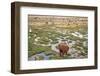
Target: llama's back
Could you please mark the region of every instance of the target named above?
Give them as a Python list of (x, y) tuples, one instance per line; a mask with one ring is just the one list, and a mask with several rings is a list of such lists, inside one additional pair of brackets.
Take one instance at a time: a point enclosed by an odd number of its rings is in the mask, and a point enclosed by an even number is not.
[(59, 44), (59, 50), (68, 51), (69, 49), (68, 45), (64, 43), (60, 43), (62, 44)]

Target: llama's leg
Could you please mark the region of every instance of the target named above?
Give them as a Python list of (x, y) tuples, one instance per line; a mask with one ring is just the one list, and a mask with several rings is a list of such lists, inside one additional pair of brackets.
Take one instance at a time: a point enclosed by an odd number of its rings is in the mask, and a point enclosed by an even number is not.
[(64, 57), (64, 52), (62, 52), (62, 57)]
[(63, 54), (63, 51), (61, 49), (60, 51), (60, 55), (62, 58)]
[(69, 46), (68, 49), (67, 48), (65, 52), (67, 56), (69, 48)]
[(65, 53), (63, 50), (63, 58)]

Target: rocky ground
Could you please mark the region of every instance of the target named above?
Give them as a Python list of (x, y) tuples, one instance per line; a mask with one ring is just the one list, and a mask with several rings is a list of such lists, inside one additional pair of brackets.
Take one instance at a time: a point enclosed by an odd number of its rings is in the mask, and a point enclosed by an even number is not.
[[(39, 41), (41, 38), (39, 35), (38, 38), (36, 34), (35, 36), (36, 36), (34, 40), (34, 44), (38, 46), (36, 49), (39, 50), (41, 50), (33, 55), (29, 56), (28, 60), (45, 60), (60, 59), (74, 59), (87, 58), (88, 53), (87, 50), (87, 46), (88, 48), (87, 44), (88, 46), (87, 41), (87, 34), (84, 30), (85, 33), (83, 34), (79, 32), (69, 32), (68, 34), (68, 31), (66, 35), (66, 33), (62, 33), (64, 34), (59, 36), (56, 35), (56, 37), (57, 38), (53, 40), (53, 39), (52, 39), (54, 35), (55, 37), (55, 34), (52, 34), (51, 37), (52, 37), (51, 40), (47, 35), (45, 39), (49, 40), (48, 41), (48, 44), (44, 43), (40, 44), (42, 43), (39, 43)], [(67, 42), (70, 49), (69, 48), (68, 54), (63, 57), (60, 57), (59, 54), (59, 50), (57, 49), (57, 45), (62, 41), (60, 40), (65, 40)], [(38, 49), (39, 47), (40, 46), (47, 48), (47, 49), (41, 49), (43, 48)], [(49, 32), (48, 34), (50, 35), (52, 33)], [(48, 52), (48, 48), (46, 47), (49, 47), (49, 51)], [(55, 43), (54, 40), (57, 41)]]

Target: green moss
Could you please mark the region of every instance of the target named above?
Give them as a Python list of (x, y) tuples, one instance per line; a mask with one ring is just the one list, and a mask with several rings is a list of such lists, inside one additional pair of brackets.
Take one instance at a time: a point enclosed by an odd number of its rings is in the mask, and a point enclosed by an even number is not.
[(48, 56), (49, 55), (53, 55), (54, 54), (53, 51), (47, 51), (43, 52), (46, 53), (44, 54)]
[[(89, 52), (87, 51), (88, 49), (87, 47), (89, 46), (84, 47), (83, 44), (84, 41), (89, 41), (85, 38), (80, 38), (72, 35), (71, 33), (73, 33), (78, 32), (84, 36), (87, 35), (87, 30), (88, 30), (86, 26), (69, 27), (64, 28), (60, 28), (56, 27), (55, 29), (51, 28), (51, 26), (54, 27), (54, 25), (47, 26), (49, 25), (43, 25), (46, 27), (40, 26), (36, 26), (32, 27), (32, 32), (28, 32), (28, 55), (29, 57), (36, 54), (43, 52), (48, 56), (50, 56), (50, 59), (68, 59), (70, 55), (65, 55), (64, 57), (60, 57), (60, 55), (56, 52), (52, 51), (51, 47), (49, 46), (42, 46), (42, 44), (47, 45), (51, 43), (51, 44), (55, 44), (59, 42), (58, 38), (62, 39), (68, 41), (66, 40), (71, 40), (70, 43), (73, 41), (75, 41), (79, 40), (79, 43), (75, 42), (78, 44), (73, 44), (71, 48), (73, 48), (77, 50), (81, 50), (79, 51), (83, 50), (85, 52), (82, 52), (82, 55), (85, 55)], [(43, 60), (43, 57), (40, 57), (36, 60)], [(36, 41), (34, 40), (38, 37), (41, 38), (37, 40), (39, 41)], [(62, 31), (67, 31), (64, 35), (62, 32)], [(74, 26), (73, 24), (72, 26)], [(58, 29), (60, 30), (57, 30)], [(37, 36), (34, 36), (35, 35)], [(37, 44), (34, 44), (35, 43)]]
[(35, 54), (35, 51), (28, 51), (28, 57), (30, 57)]
[(35, 60), (43, 60), (45, 58), (42, 56), (37, 56), (39, 57)]

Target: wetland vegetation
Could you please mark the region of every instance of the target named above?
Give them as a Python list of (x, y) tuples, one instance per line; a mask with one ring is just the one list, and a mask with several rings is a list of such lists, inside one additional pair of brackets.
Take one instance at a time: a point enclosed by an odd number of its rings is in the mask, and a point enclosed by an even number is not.
[[(58, 18), (54, 16), (50, 17), (51, 16), (39, 16), (29, 15), (28, 32), (28, 60), (44, 60), (61, 59), (74, 59), (87, 58), (88, 56), (88, 32), (87, 17), (60, 17)], [(66, 41), (68, 43), (69, 49), (68, 54), (63, 57), (60, 57), (59, 54), (59, 49), (57, 49), (57, 45), (58, 45), (61, 40), (62, 42), (62, 40)]]

